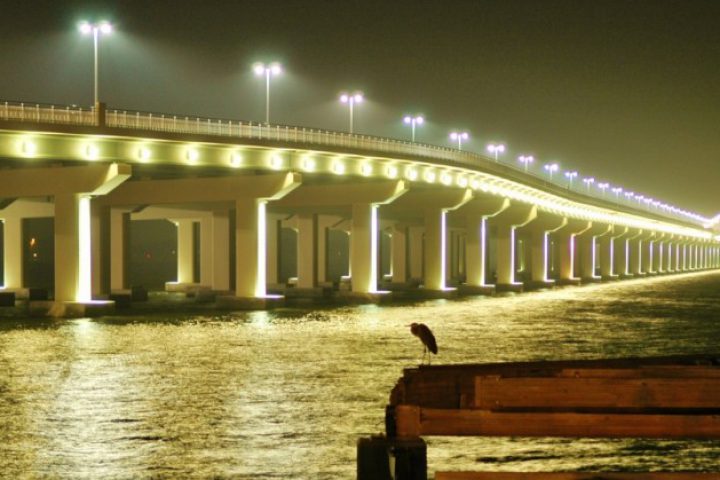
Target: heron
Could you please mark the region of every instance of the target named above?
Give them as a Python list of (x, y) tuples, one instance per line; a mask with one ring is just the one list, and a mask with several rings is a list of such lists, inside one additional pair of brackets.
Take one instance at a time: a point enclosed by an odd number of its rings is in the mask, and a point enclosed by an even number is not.
[[(414, 336), (418, 337), (423, 344), (424, 350), (422, 363), (424, 363), (426, 353), (429, 351), (434, 354), (438, 354), (438, 349), (435, 337), (429, 327), (422, 323), (411, 323), (410, 328), (411, 332)], [(430, 363), (429, 358), (428, 361)]]

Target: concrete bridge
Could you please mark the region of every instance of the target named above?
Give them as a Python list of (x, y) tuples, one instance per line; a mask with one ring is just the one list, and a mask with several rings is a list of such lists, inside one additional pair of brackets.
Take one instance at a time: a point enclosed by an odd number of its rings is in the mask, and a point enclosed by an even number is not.
[[(22, 293), (28, 288), (23, 270), (23, 218), (54, 217), (54, 297), (57, 312), (86, 314), (114, 292), (127, 290), (128, 232), (139, 220), (169, 219), (177, 226), (177, 278), (168, 280), (167, 289), (205, 288), (218, 294), (218, 303), (231, 308), (256, 308), (282, 300), (268, 290), (311, 296), (333, 281), (329, 277), (328, 232), (347, 234), (346, 274), (340, 283), (344, 294), (372, 301), (388, 290), (409, 290), (431, 296), (489, 292), (676, 273), (720, 267), (720, 237), (716, 227), (664, 210), (630, 204), (615, 198), (600, 198), (550, 182), (484, 156), (453, 149), (380, 138), (303, 128), (110, 110), (100, 103), (92, 109), (0, 103), (0, 218), (3, 222), (4, 290)], [(278, 279), (279, 237), (284, 228), (296, 231), (296, 279)]]

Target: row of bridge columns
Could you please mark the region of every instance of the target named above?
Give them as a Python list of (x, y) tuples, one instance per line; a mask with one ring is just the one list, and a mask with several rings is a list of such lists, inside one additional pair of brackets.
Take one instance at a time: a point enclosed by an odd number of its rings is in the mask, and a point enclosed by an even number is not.
[[(5, 289), (24, 288), (21, 261), (21, 219), (34, 216), (55, 216), (55, 300), (83, 302), (127, 287), (128, 229), (133, 220), (168, 218), (177, 226), (177, 285), (194, 284), (195, 223), (200, 223), (200, 283), (238, 298), (264, 298), (267, 285), (278, 282), (278, 217), (297, 232), (297, 288), (312, 290), (327, 281), (327, 229), (343, 230), (349, 234), (349, 274), (352, 291), (358, 294), (376, 293), (382, 280), (378, 263), (379, 241), (383, 224), (391, 234), (392, 283), (403, 284), (414, 278), (428, 291), (443, 291), (450, 285), (453, 273), (461, 274), (464, 287), (518, 289), (523, 284), (545, 285), (554, 282), (568, 283), (720, 267), (720, 252), (718, 244), (656, 232), (568, 218), (529, 205), (461, 189), (411, 189), (404, 181), (303, 185), (299, 174), (291, 173), (164, 180), (126, 181), (132, 175), (129, 166), (114, 165), (13, 170), (0, 174), (0, 188), (8, 198), (52, 198), (51, 202), (16, 200), (0, 211), (4, 223)], [(231, 293), (231, 260), (234, 256), (235, 287)], [(517, 276), (519, 270), (526, 272), (522, 281)]]

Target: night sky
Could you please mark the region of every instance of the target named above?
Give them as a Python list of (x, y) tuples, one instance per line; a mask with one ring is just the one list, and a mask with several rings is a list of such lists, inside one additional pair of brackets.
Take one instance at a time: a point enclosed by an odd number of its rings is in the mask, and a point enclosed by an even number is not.
[(418, 141), (448, 145), (447, 134), (451, 129), (467, 129), (472, 137), (466, 149), (482, 152), (489, 141), (506, 141), (510, 150), (503, 161), (514, 161), (518, 154), (533, 153), (541, 162), (558, 161), (561, 166), (711, 217), (720, 211), (720, 0), (640, 0), (332, 1), (137, 1), (99, 2), (3, 0), (0, 10), (0, 100), (88, 105), (92, 102), (92, 40), (76, 31), (79, 19), (113, 21), (117, 32), (101, 40), (101, 98), (109, 107), (256, 121), (264, 119), (263, 82), (252, 75), (251, 64), (257, 60), (282, 62), (287, 73), (272, 82), (271, 123), (347, 130), (347, 109), (336, 100), (341, 90), (362, 89), (368, 101), (356, 109), (356, 132), (408, 139), (410, 130), (400, 122), (404, 113), (424, 113), (429, 121), (418, 133)]

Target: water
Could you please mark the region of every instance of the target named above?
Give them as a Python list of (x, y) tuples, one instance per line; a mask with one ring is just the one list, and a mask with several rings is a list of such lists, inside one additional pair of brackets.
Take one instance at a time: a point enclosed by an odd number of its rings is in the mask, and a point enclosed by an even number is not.
[[(338, 479), (354, 477), (356, 439), (383, 430), (383, 408), (402, 368), (418, 364), (423, 349), (406, 326), (413, 321), (425, 322), (435, 330), (441, 352), (435, 362), (454, 363), (720, 352), (720, 272), (569, 288), (504, 297), (428, 302), (406, 306), (366, 306), (310, 311), (292, 310), (206, 316), (176, 316), (120, 317), (66, 321), (2, 321), (0, 329), (0, 476), (4, 478), (142, 478)], [(720, 442), (479, 438), (475, 439), (429, 438), (429, 469), (522, 470), (710, 470), (720, 464)]]

